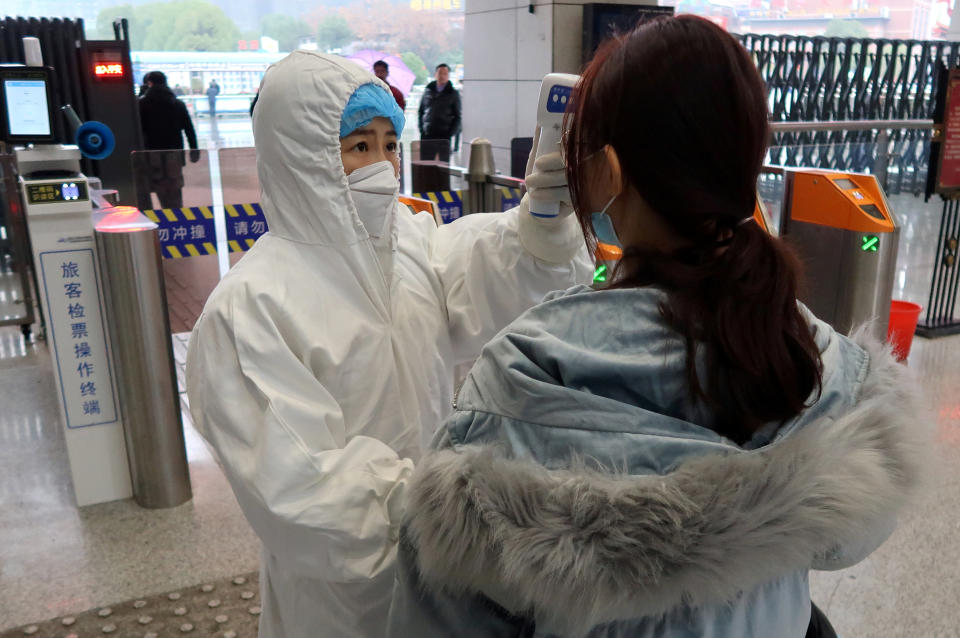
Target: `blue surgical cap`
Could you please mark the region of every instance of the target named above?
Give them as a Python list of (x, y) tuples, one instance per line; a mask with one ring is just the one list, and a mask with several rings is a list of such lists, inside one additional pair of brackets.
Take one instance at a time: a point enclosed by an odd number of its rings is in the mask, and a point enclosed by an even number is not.
[(353, 93), (346, 106), (342, 116), (340, 128), (340, 138), (345, 137), (357, 129), (366, 126), (376, 117), (383, 117), (390, 120), (398, 136), (402, 133), (405, 123), (404, 115), (391, 92), (377, 85), (371, 83), (362, 85)]

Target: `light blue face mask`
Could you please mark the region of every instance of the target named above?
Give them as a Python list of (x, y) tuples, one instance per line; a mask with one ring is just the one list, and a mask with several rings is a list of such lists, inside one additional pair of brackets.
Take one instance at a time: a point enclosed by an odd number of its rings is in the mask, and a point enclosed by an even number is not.
[(592, 224), (594, 232), (599, 242), (620, 247), (622, 246), (616, 233), (612, 220), (606, 212), (619, 195), (613, 196), (607, 203), (600, 212), (596, 212), (592, 213)]

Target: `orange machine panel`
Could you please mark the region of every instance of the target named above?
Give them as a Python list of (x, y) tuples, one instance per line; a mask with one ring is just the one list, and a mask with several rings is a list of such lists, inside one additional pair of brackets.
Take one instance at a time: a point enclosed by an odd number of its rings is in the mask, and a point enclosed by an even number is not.
[(790, 216), (791, 220), (806, 222), (847, 230), (875, 233), (893, 232), (895, 228), (886, 200), (875, 178), (868, 175), (804, 169), (794, 172)]
[(405, 205), (412, 209), (414, 213), (427, 212), (431, 214), (439, 227), (443, 222), (437, 204), (427, 199), (418, 198), (404, 195), (400, 195), (398, 199), (400, 203)]
[(758, 196), (753, 217), (754, 221), (766, 232), (770, 232), (769, 226), (763, 204)]
[(596, 252), (596, 259), (599, 261), (616, 261), (622, 258), (622, 249), (615, 245), (598, 242)]

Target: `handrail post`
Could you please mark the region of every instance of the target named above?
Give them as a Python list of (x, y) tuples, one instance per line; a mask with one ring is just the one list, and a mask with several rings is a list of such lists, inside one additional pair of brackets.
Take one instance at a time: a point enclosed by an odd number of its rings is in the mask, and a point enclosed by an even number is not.
[(469, 193), (465, 201), (464, 215), (488, 211), (493, 203), (488, 184), (488, 176), (495, 174), (495, 168), (491, 141), (477, 137), (470, 143), (470, 156), (467, 176)]
[(876, 156), (874, 161), (873, 174), (885, 192), (887, 191), (887, 176), (890, 157), (889, 148), (889, 135), (886, 129), (879, 129), (875, 145)]

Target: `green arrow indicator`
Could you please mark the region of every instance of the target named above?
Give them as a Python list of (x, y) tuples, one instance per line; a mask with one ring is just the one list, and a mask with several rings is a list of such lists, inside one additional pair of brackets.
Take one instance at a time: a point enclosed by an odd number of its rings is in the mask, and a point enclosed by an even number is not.
[(879, 237), (875, 236), (862, 236), (862, 242), (861, 249), (865, 252), (878, 252)]
[(606, 264), (602, 264), (596, 269), (593, 280), (593, 283), (605, 283), (607, 280), (607, 272), (608, 268)]

